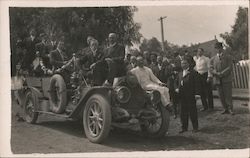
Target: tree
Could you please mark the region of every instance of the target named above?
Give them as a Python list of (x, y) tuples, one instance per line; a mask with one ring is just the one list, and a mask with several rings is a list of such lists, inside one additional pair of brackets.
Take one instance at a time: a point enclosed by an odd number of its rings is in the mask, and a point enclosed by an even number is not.
[(134, 22), (133, 18), (134, 14), (138, 9), (135, 7), (121, 6), (123, 7), (113, 7), (73, 8), (17, 8), (13, 7), (9, 9), (10, 18), (10, 22), (11, 50), (12, 56), (15, 56), (15, 45), (18, 38), (24, 40), (29, 34), (29, 30), (34, 28), (39, 36), (40, 33), (46, 33), (50, 39), (52, 34), (56, 36), (57, 39), (64, 39), (65, 41), (67, 53), (70, 54), (74, 53), (82, 47), (86, 47), (86, 40), (89, 35), (94, 36), (98, 40), (101, 45), (107, 45), (107, 37), (110, 32), (114, 32), (118, 34), (120, 42), (126, 45), (132, 45), (132, 42), (139, 43), (140, 39), (142, 35), (139, 32), (140, 24)]
[(161, 44), (160, 43), (157, 39), (158, 38), (153, 37), (152, 38), (148, 40), (146, 39), (143, 40), (140, 46), (140, 49), (143, 53), (144, 51), (155, 52), (160, 53), (162, 52), (161, 48)]
[(226, 51), (231, 53), (235, 58), (237, 60), (243, 59), (246, 58), (248, 59), (248, 9), (246, 8), (239, 7), (238, 11), (237, 12), (237, 16), (235, 20), (235, 24), (232, 26), (232, 30), (230, 33), (226, 32), (220, 35), (225, 41), (227, 46), (226, 49)]

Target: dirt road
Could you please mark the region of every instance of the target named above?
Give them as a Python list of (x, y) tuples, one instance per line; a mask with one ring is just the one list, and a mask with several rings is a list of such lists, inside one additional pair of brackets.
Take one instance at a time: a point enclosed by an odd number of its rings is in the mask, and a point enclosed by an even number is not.
[[(217, 98), (215, 100), (215, 110), (211, 112), (199, 112), (199, 120), (200, 132), (196, 133), (189, 131), (183, 134), (179, 134), (180, 126), (180, 122), (179, 118), (175, 119), (172, 116), (169, 131), (164, 138), (158, 139), (150, 139), (143, 137), (137, 132), (125, 130), (112, 130), (107, 140), (101, 144), (94, 144), (88, 141), (84, 134), (82, 125), (79, 122), (67, 120), (61, 118), (53, 117), (46, 115), (40, 115), (36, 125), (31, 125), (24, 122), (17, 121), (14, 115), (17, 109), (15, 104), (12, 105), (12, 115), (11, 142), (12, 152), (16, 154), (41, 153), (48, 153), (97, 152), (111, 152), (134, 151), (147, 151), (170, 150), (195, 150), (218, 149), (236, 149), (249, 148), (250, 129), (249, 124), (249, 111), (248, 106), (243, 106), (247, 101), (234, 101), (235, 113), (237, 114), (233, 116), (229, 115), (221, 115), (222, 108)], [(201, 104), (198, 100), (198, 108), (201, 108)], [(189, 129), (192, 129), (190, 122)]]

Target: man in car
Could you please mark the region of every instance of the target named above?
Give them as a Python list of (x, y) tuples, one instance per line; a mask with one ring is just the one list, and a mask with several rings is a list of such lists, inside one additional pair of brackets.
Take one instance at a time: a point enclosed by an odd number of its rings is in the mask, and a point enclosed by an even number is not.
[(108, 78), (106, 83), (108, 84), (106, 85), (112, 85), (115, 77), (120, 77), (125, 75), (126, 73), (126, 67), (124, 62), (125, 54), (125, 48), (123, 45), (119, 44), (118, 43), (118, 39), (117, 34), (113, 33), (110, 33), (109, 36), (109, 47), (106, 49), (105, 54), (105, 58), (108, 62), (109, 64), (109, 68), (110, 70)]
[[(70, 78), (70, 73), (69, 73), (71, 65), (71, 61), (65, 52), (64, 41), (63, 42), (62, 40), (58, 42), (57, 49), (55, 50), (50, 52), (50, 63), (52, 66), (52, 71), (60, 73), (63, 77), (66, 83), (68, 83)], [(61, 71), (62, 70), (64, 71)]]
[(98, 41), (95, 39), (91, 39), (93, 40), (89, 41), (89, 47), (90, 49), (84, 53), (80, 58), (79, 56), (79, 61), (78, 61), (81, 68), (83, 68), (84, 66), (85, 74), (86, 76), (93, 81), (93, 85), (98, 86), (98, 85), (102, 85), (105, 80), (106, 80), (108, 71), (107, 72), (108, 68), (107, 65), (104, 59), (104, 55), (100, 48), (99, 49)]
[(142, 56), (138, 56), (137, 59), (137, 67), (132, 69), (131, 72), (134, 76), (135, 75), (141, 87), (145, 90), (156, 90), (160, 92), (161, 96), (161, 101), (164, 107), (168, 107), (170, 103), (169, 89), (163, 85), (166, 85), (160, 81), (153, 73), (151, 69), (145, 66), (144, 65), (144, 60)]

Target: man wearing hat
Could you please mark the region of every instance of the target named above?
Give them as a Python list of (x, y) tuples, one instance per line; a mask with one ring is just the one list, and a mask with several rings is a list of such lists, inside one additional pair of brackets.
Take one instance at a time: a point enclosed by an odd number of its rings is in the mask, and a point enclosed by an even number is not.
[(215, 48), (217, 51), (217, 55), (211, 58), (210, 63), (210, 69), (211, 73), (214, 77), (214, 83), (218, 88), (218, 90), (221, 102), (225, 110), (221, 113), (223, 114), (227, 114), (229, 113), (233, 115), (235, 113), (233, 113), (232, 94), (232, 57), (224, 52), (223, 53), (223, 48), (222, 43), (218, 42), (215, 44)]

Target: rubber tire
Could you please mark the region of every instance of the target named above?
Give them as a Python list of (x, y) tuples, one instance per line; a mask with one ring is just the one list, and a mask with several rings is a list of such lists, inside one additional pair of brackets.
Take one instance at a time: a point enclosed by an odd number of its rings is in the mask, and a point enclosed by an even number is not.
[(160, 102), (157, 106), (159, 107), (157, 108), (160, 108), (162, 119), (162, 123), (160, 128), (157, 132), (153, 133), (149, 133), (147, 130), (147, 127), (146, 127), (142, 125), (141, 126), (142, 131), (146, 136), (155, 138), (158, 137), (164, 137), (167, 131), (168, 131), (170, 120), (170, 113), (165, 107), (164, 108)]
[[(84, 109), (83, 114), (83, 123), (85, 134), (89, 141), (95, 143), (101, 143), (108, 135), (110, 131), (111, 127), (111, 108), (109, 103), (108, 102), (102, 95), (98, 94), (93, 94), (88, 100)], [(88, 128), (87, 116), (88, 112), (90, 106), (93, 101), (97, 102), (101, 107), (102, 109), (104, 122), (103, 127), (99, 135), (95, 137), (92, 137)]]
[[(49, 100), (51, 108), (51, 111), (58, 114), (64, 112), (65, 109), (67, 104), (67, 91), (65, 82), (62, 76), (58, 74), (56, 74), (51, 77), (49, 90), (50, 90), (49, 96)], [(58, 83), (60, 95), (58, 104), (57, 102), (56, 104), (55, 98), (57, 95), (55, 89), (56, 83)]]
[(38, 114), (39, 114), (38, 112), (34, 112), (32, 116), (29, 116), (26, 111), (27, 102), (30, 100), (31, 100), (34, 106), (35, 109), (35, 107), (36, 101), (34, 97), (35, 96), (33, 96), (31, 91), (28, 91), (25, 96), (24, 109), (24, 118), (26, 122), (31, 124), (35, 124), (38, 118)]

